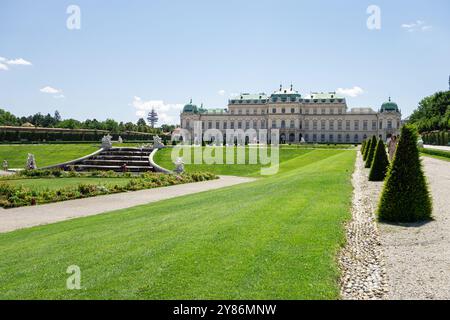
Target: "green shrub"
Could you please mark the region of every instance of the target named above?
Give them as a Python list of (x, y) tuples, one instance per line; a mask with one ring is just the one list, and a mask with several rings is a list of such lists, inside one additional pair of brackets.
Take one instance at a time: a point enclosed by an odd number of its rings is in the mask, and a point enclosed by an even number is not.
[(383, 181), (386, 175), (389, 166), (389, 162), (387, 157), (386, 150), (384, 143), (381, 138), (380, 140), (379, 138), (376, 148), (369, 175), (369, 181)]
[(364, 148), (366, 144), (366, 140), (363, 140), (362, 142), (360, 152), (361, 150), (361, 154), (364, 154)]
[(432, 204), (429, 192), (419, 157), (419, 151), (417, 147), (417, 134), (412, 126), (402, 126), (400, 138), (395, 156), (389, 168), (384, 186), (379, 204), (377, 213), (380, 220), (392, 222), (413, 222), (430, 220), (432, 215)]
[(367, 140), (367, 143), (366, 143), (363, 155), (363, 160), (366, 161), (368, 154), (369, 149), (370, 151), (371, 139)]
[(367, 151), (367, 154), (366, 159), (365, 168), (370, 168), (372, 163), (375, 151), (377, 144), (377, 139), (375, 135), (371, 138), (370, 147)]

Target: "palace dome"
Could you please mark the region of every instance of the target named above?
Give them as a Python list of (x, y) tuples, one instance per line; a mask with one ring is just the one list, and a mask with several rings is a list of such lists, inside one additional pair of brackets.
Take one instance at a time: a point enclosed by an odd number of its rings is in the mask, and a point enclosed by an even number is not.
[(381, 112), (399, 112), (399, 109), (397, 103), (393, 102), (389, 96), (389, 100), (388, 101), (383, 103), (381, 107)]
[(183, 111), (185, 113), (198, 113), (198, 109), (196, 105), (194, 104), (192, 104), (192, 98), (189, 103), (184, 106)]

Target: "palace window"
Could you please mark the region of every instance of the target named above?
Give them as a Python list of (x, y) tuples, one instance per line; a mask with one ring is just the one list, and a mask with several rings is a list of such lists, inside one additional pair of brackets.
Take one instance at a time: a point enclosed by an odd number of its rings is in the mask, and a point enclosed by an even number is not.
[(307, 141), (308, 143), (309, 138), (309, 134), (306, 133), (304, 138), (306, 143)]
[(317, 114), (317, 109), (315, 107), (313, 110), (313, 114), (317, 115), (315, 114)]
[(305, 120), (305, 129), (308, 130), (309, 130), (309, 120)]
[(230, 124), (230, 129), (234, 129), (235, 128), (235, 124), (234, 121), (231, 121)]
[(341, 131), (342, 129), (342, 120), (338, 120), (338, 130)]
[(367, 139), (367, 135), (365, 133), (363, 136), (363, 140)]
[(349, 143), (350, 141), (350, 134), (346, 134), (346, 142)]
[(293, 108), (291, 108), (291, 112), (292, 114), (295, 113), (295, 109)]
[(387, 129), (392, 129), (392, 120), (388, 120), (387, 123)]
[(253, 112), (255, 114), (257, 114), (257, 109), (254, 109)]
[(368, 122), (369, 121), (365, 120), (363, 122), (363, 130), (366, 131), (368, 130)]
[(329, 137), (329, 142), (334, 142), (334, 138), (333, 134), (330, 134)]
[(334, 114), (334, 109), (332, 107), (330, 110), (330, 114)]
[(250, 113), (250, 112), (247, 108), (246, 110), (246, 114), (249, 115)]
[(330, 120), (329, 123), (329, 128), (330, 130), (334, 130), (334, 120)]
[(315, 134), (313, 134), (313, 142), (317, 142), (317, 135)]
[(321, 134), (321, 142), (325, 142), (325, 134)]
[(282, 120), (281, 123), (281, 128), (285, 128), (286, 127), (285, 120)]
[(205, 127), (205, 123), (206, 122), (202, 121), (202, 128), (204, 131)]
[(294, 120), (291, 120), (290, 123), (290, 128), (294, 128), (295, 127)]
[(223, 124), (223, 129), (227, 129), (227, 121), (224, 121)]
[(339, 133), (337, 137), (338, 141), (338, 142), (342, 142), (342, 135), (340, 134)]
[(343, 112), (344, 111), (340, 108), (338, 108), (338, 114), (342, 114)]
[(324, 109), (321, 109), (321, 114), (326, 114), (326, 109), (322, 108)]
[(284, 114), (285, 112), (285, 108), (282, 108), (281, 112)]
[(239, 109), (238, 112), (238, 114), (242, 114), (242, 109)]
[(309, 108), (305, 109), (305, 114), (308, 115), (309, 113), (309, 109), (307, 109)]
[(354, 138), (354, 142), (357, 143), (359, 138), (357, 133), (356, 135), (355, 133)]
[(313, 120), (313, 130), (317, 130), (317, 120)]
[(382, 121), (380, 121), (379, 124), (379, 129), (382, 129)]
[(276, 113), (276, 108), (273, 108), (272, 111), (272, 113)]
[(276, 124), (275, 120), (272, 120), (272, 128), (276, 128)]
[(257, 122), (255, 119), (253, 122), (253, 128), (256, 129), (257, 127)]
[(218, 121), (216, 121), (216, 129), (220, 129), (220, 122)]
[(373, 131), (376, 130), (376, 120), (373, 120), (372, 123), (372, 129)]
[(250, 122), (248, 121), (246, 121), (246, 129), (249, 129), (250, 127)]
[(354, 120), (354, 130), (359, 130), (359, 120)]
[(208, 123), (208, 129), (211, 129), (212, 127), (212, 123), (210, 120)]
[(350, 120), (346, 120), (346, 130), (350, 130)]
[(326, 124), (325, 120), (321, 120), (321, 130), (325, 130), (326, 128)]
[(242, 129), (242, 123), (240, 120), (238, 123), (238, 129)]
[(265, 120), (261, 120), (261, 128), (264, 129), (265, 129)]
[(189, 120), (186, 120), (185, 125), (186, 128), (189, 128)]
[(234, 109), (231, 109), (230, 112), (233, 116), (234, 113)]

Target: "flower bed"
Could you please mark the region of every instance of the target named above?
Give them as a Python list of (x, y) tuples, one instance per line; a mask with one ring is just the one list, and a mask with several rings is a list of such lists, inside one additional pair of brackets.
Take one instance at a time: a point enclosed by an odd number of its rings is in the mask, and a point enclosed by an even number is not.
[[(217, 179), (218, 177), (210, 173), (184, 173), (180, 175), (155, 173), (150, 172), (137, 176), (130, 176), (130, 181), (123, 186), (113, 182), (104, 184), (80, 184), (55, 190), (35, 190), (19, 185), (8, 184), (8, 180), (27, 177), (38, 178), (56, 178), (64, 177), (79, 176), (80, 174), (76, 172), (67, 172), (56, 170), (34, 170), (36, 171), (23, 172), (15, 176), (0, 180), (0, 207), (7, 208), (26, 206), (83, 198), (129, 191), (134, 191), (187, 183)], [(100, 176), (107, 177), (124, 177), (123, 174), (111, 172), (102, 173)], [(97, 172), (92, 172), (84, 176), (93, 177), (97, 176)]]

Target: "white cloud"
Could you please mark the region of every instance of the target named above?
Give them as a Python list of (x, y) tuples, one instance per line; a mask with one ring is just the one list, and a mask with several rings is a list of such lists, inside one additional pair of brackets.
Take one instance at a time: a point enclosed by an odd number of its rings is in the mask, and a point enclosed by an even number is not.
[(409, 32), (422, 31), (426, 31), (432, 29), (432, 26), (430, 25), (426, 25), (426, 22), (422, 20), (418, 20), (412, 23), (407, 23), (401, 24), (401, 27), (407, 31)]
[(19, 58), (17, 59), (7, 60), (6, 63), (10, 65), (21, 65), (28, 66), (32, 65), (32, 63), (28, 61), (23, 59), (24, 58)]
[(226, 91), (222, 89), (223, 90), (219, 90), (218, 93), (219, 95), (224, 96), (226, 92)]
[(57, 94), (62, 92), (61, 90), (48, 86), (46, 86), (42, 88), (41, 87), (40, 92), (44, 93), (53, 94)]
[(146, 101), (139, 97), (135, 96), (131, 104), (130, 105), (136, 109), (135, 113), (137, 117), (141, 117), (145, 119), (149, 111), (153, 109), (157, 112), (159, 120), (158, 119), (158, 124), (179, 124), (179, 114), (183, 107), (183, 104), (170, 104), (166, 103), (162, 100), (150, 100)]
[(0, 63), (0, 70), (5, 70), (5, 71), (9, 69), (8, 66), (2, 63)]
[(62, 94), (57, 95), (53, 96), (53, 98), (58, 99), (63, 99), (66, 97)]
[(361, 88), (357, 86), (352, 87), (354, 88), (338, 88), (336, 91), (338, 94), (351, 97), (356, 97), (364, 93), (364, 90)]
[(3, 57), (0, 56), (0, 62), (6, 61), (7, 59)]

